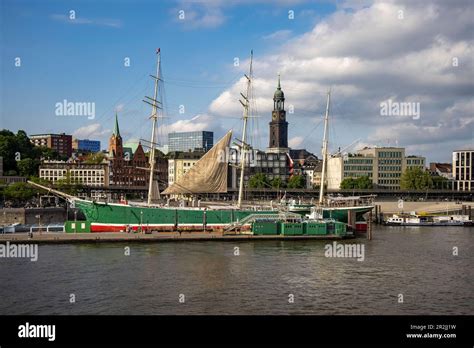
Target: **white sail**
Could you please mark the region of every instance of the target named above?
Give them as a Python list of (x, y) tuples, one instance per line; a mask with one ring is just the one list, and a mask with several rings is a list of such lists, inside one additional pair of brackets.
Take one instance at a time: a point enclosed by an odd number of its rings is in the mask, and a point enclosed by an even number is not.
[(232, 135), (232, 131), (230, 131), (222, 138), (187, 172), (174, 183), (161, 193), (164, 194), (183, 194), (206, 193), (220, 193), (227, 192), (227, 175), (228, 171), (227, 152)]

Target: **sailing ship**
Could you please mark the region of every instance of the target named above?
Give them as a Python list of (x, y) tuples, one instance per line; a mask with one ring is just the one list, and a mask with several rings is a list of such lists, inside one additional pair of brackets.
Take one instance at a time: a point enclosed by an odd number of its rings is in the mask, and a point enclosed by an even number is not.
[[(160, 194), (154, 178), (156, 134), (158, 111), (163, 108), (158, 85), (161, 80), (161, 51), (157, 49), (157, 76), (152, 76), (155, 80), (154, 97), (144, 101), (152, 106), (152, 113), (150, 117), (152, 121), (151, 148), (149, 156), (149, 179), (147, 204), (130, 202), (114, 203), (93, 201), (69, 195), (54, 189), (29, 181), (33, 185), (65, 198), (72, 206), (81, 210), (87, 221), (68, 221), (65, 226), (77, 230), (79, 223), (81, 232), (169, 231), (183, 230), (196, 231), (218, 230), (223, 231), (234, 229), (241, 231), (250, 230), (251, 224), (261, 218), (276, 218), (293, 213), (287, 207), (255, 207), (244, 206), (243, 199), (244, 177), (247, 154), (252, 148), (247, 142), (247, 124), (249, 117), (250, 100), (253, 76), (252, 63), (254, 58), (251, 51), (249, 75), (245, 75), (247, 82), (245, 95), (241, 93), (243, 100), (243, 124), (242, 139), (237, 141), (240, 152), (240, 173), (238, 201), (236, 205), (222, 205), (191, 207), (172, 207), (167, 204), (156, 204), (153, 199)], [(161, 193), (163, 195), (196, 195), (207, 193), (222, 193), (227, 192), (228, 159), (225, 155), (232, 139), (232, 131), (229, 131), (187, 172)], [(319, 205), (323, 212), (323, 216), (345, 222), (352, 213), (357, 218), (373, 208), (373, 206), (323, 206), (324, 185), (321, 186)], [(329, 111), (330, 93), (328, 91), (323, 148), (323, 166), (322, 183), (324, 183), (327, 157), (327, 124)]]

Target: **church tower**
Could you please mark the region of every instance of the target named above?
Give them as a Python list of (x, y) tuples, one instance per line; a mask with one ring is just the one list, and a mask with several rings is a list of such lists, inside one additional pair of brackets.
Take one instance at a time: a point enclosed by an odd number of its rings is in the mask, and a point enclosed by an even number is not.
[(117, 114), (116, 112), (115, 123), (115, 127), (114, 131), (109, 140), (109, 157), (116, 159), (123, 159), (123, 147), (122, 138), (120, 134)]
[(285, 99), (283, 91), (281, 89), (280, 79), (280, 75), (278, 75), (278, 85), (273, 97), (274, 103), (274, 108), (272, 112), (272, 119), (269, 124), (270, 128), (269, 147), (268, 152), (288, 152), (288, 123), (286, 120), (286, 112), (284, 106)]

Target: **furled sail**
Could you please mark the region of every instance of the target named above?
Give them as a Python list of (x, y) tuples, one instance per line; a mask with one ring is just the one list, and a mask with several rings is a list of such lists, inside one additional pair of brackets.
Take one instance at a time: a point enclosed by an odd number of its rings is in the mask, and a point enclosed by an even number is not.
[(164, 194), (216, 193), (227, 192), (227, 178), (228, 166), (226, 153), (232, 136), (232, 131), (229, 131), (226, 135), (219, 140), (194, 166), (174, 183), (161, 193)]

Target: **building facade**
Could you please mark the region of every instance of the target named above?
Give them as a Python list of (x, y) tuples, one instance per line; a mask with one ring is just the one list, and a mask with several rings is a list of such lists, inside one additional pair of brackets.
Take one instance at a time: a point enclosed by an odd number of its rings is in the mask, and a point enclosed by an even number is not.
[(81, 185), (105, 188), (109, 186), (109, 167), (108, 163), (95, 164), (77, 163), (72, 162), (70, 163), (63, 161), (45, 161), (40, 165), (39, 172), (39, 177), (54, 183), (60, 180), (70, 180), (71, 184), (77, 184)]
[(366, 157), (370, 157), (374, 158), (372, 180), (375, 185), (380, 188), (391, 189), (400, 189), (400, 182), (401, 176), (406, 169), (405, 156), (405, 148), (387, 147), (377, 147), (373, 148), (365, 148), (356, 152)]
[(288, 144), (288, 123), (286, 119), (285, 100), (284, 93), (281, 88), (280, 76), (279, 74), (278, 79), (277, 91), (276, 89), (273, 99), (274, 103), (274, 108), (272, 112), (272, 118), (269, 124), (270, 131), (269, 142), (269, 146), (267, 152), (277, 152), (275, 153), (287, 152), (289, 151)]
[(176, 182), (180, 178), (192, 168), (203, 155), (205, 153), (201, 151), (197, 151), (195, 152), (173, 152), (168, 154), (168, 184), (169, 186)]
[(36, 146), (42, 146), (47, 147), (59, 153), (59, 155), (67, 158), (71, 157), (72, 153), (72, 135), (60, 134), (40, 134), (32, 135), (29, 137), (32, 144)]
[(168, 152), (190, 152), (197, 151), (206, 152), (212, 148), (214, 144), (214, 136), (213, 132), (209, 131), (195, 131), (191, 132), (173, 132), (168, 134)]
[(443, 177), (449, 180), (453, 180), (452, 164), (450, 163), (439, 163), (431, 162), (429, 166), (430, 175)]
[[(149, 166), (148, 160), (140, 142), (133, 153), (131, 148), (124, 149), (123, 142), (120, 132), (118, 120), (118, 116), (116, 115), (114, 131), (109, 140), (110, 181), (110, 185), (124, 187), (146, 188), (148, 184), (149, 172), (147, 169)], [(159, 180), (159, 176), (157, 175), (157, 179)]]
[(376, 147), (374, 148), (365, 148), (347, 156), (336, 156), (328, 159), (328, 189), (334, 190), (338, 190), (342, 181), (347, 178), (357, 178), (365, 176), (370, 178), (375, 187), (386, 189), (400, 189), (400, 182), (402, 174), (409, 168), (419, 167), (425, 169), (425, 158), (418, 156), (411, 156), (405, 157), (405, 148), (389, 147)]
[[(244, 178), (244, 186), (248, 188), (248, 180), (254, 175), (258, 173), (263, 173), (270, 182), (275, 179), (279, 179), (283, 182), (287, 182), (291, 174), (289, 170), (290, 166), (290, 159), (287, 153), (278, 153), (266, 152), (258, 150), (254, 150), (248, 157), (247, 155)], [(240, 156), (237, 155), (237, 149), (233, 148), (230, 151), (231, 164), (228, 170), (228, 188), (236, 190), (239, 186), (240, 174)]]
[(414, 156), (409, 156), (405, 158), (405, 168), (408, 169), (414, 168), (417, 167), (421, 169), (425, 169), (426, 167), (425, 159), (424, 157)]
[(100, 152), (100, 141), (96, 140), (82, 139), (83, 140), (77, 139), (73, 139), (72, 144), (72, 148), (74, 151), (95, 153)]
[(474, 156), (474, 150), (457, 150), (453, 151), (452, 164), (454, 184), (454, 190), (461, 191), (472, 191), (474, 188), (474, 168), (473, 164)]

